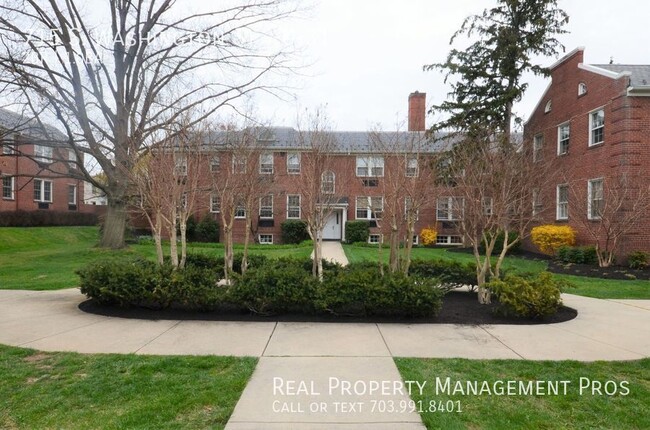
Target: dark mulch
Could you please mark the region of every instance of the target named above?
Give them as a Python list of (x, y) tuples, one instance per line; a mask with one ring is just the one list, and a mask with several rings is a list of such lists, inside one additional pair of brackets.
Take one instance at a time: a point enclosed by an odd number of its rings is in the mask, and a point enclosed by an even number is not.
[(267, 322), (271, 321), (290, 322), (326, 322), (349, 323), (366, 322), (373, 323), (377, 322), (390, 323), (430, 323), (463, 324), (475, 325), (480, 324), (499, 324), (522, 325), (559, 323), (573, 319), (577, 316), (577, 310), (562, 306), (556, 315), (541, 320), (506, 318), (492, 314), (497, 304), (485, 305), (478, 304), (477, 293), (454, 291), (445, 295), (441, 311), (436, 318), (422, 318), (358, 317), (350, 317), (322, 315), (316, 316), (310, 315), (294, 314), (267, 316), (231, 311), (199, 312), (174, 309), (160, 310), (133, 307), (129, 308), (101, 305), (91, 299), (81, 303), (79, 307), (82, 311), (95, 314), (114, 317), (151, 320), (192, 320), (215, 321), (244, 321)]
[(631, 280), (635, 279), (650, 280), (650, 269), (640, 270), (636, 270), (623, 266), (612, 266), (608, 268), (602, 268), (596, 265), (565, 263), (553, 260), (548, 262), (548, 270), (554, 273), (597, 278), (620, 280)]

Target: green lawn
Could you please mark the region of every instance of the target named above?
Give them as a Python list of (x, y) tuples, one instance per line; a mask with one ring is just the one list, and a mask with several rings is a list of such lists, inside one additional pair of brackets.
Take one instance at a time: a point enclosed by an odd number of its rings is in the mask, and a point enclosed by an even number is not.
[[(79, 281), (74, 271), (93, 261), (109, 259), (125, 255), (138, 255), (155, 260), (155, 249), (153, 243), (132, 245), (125, 249), (117, 251), (103, 250), (96, 247), (99, 235), (98, 227), (56, 227), (12, 228), (2, 227), (0, 231), (0, 289), (50, 290), (75, 287)], [(250, 250), (251, 254), (265, 254), (272, 258), (283, 256), (310, 257), (311, 246), (297, 245), (251, 245)], [(189, 245), (189, 252), (223, 255), (223, 244), (198, 244)], [(242, 247), (237, 245), (235, 251), (241, 251)], [(164, 249), (168, 253), (168, 245)]]
[[(612, 280), (564, 275), (553, 275), (570, 281), (577, 287), (568, 291), (568, 293), (603, 299), (650, 299), (650, 281), (642, 280)], [(454, 260), (465, 262), (474, 262), (472, 254), (451, 251), (444, 248), (414, 248), (412, 253), (413, 259), (433, 259), (438, 258)], [(539, 261), (521, 258), (513, 256), (507, 256), (503, 268), (522, 273), (536, 273), (544, 270), (548, 267), (546, 261)], [(357, 246), (345, 244), (344, 250), (350, 262), (369, 261), (377, 261), (378, 255), (378, 249), (374, 247)], [(382, 249), (384, 261), (388, 260), (388, 248)]]
[(231, 414), (256, 365), (255, 358), (171, 356), (146, 356), (102, 354), (50, 353), (0, 345), (0, 429), (25, 428), (51, 429), (124, 428), (223, 428)]
[[(626, 362), (605, 362), (583, 363), (571, 361), (555, 362), (546, 361), (542, 362), (514, 360), (417, 359), (411, 358), (397, 358), (396, 362), (404, 381), (426, 381), (422, 397), (416, 390), (411, 396), (418, 406), (428, 407), (432, 401), (442, 401), (444, 406), (462, 407), (462, 412), (422, 412), (421, 416), (428, 429), (532, 429), (650, 429), (650, 415), (647, 410), (650, 403), (650, 359)], [(443, 392), (435, 394), (436, 377), (443, 382), (448, 376), (452, 382), (487, 381), (490, 385), (496, 380), (514, 380), (571, 381), (567, 386), (567, 395), (522, 396), (474, 395), (447, 395)], [(603, 395), (592, 395), (593, 384), (581, 394), (579, 389), (581, 376), (599, 382), (614, 381), (620, 389), (622, 381), (628, 381), (629, 394), (608, 396), (602, 388)], [(610, 382), (609, 389), (615, 387)]]

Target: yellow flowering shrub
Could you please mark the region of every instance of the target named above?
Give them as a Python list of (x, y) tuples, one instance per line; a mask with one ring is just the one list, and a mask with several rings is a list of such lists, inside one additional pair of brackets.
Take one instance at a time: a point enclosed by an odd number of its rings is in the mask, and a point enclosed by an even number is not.
[(424, 246), (427, 246), (436, 244), (437, 233), (436, 230), (430, 227), (426, 227), (428, 228), (423, 228), (420, 233), (421, 241)]
[(576, 242), (576, 233), (574, 229), (569, 226), (547, 225), (542, 225), (533, 228), (531, 232), (531, 240), (540, 251), (546, 254), (554, 255), (561, 246), (574, 246)]

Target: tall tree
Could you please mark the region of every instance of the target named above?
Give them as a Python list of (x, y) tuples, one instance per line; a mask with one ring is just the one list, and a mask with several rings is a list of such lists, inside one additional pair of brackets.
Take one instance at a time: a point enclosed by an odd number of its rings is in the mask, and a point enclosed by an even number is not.
[(270, 89), (264, 77), (287, 66), (287, 58), (278, 38), (271, 33), (271, 24), (292, 14), (294, 8), (282, 0), (234, 0), (220, 7), (191, 5), (173, 0), (106, 0), (91, 11), (79, 0), (0, 0), (0, 82), (5, 96), (11, 95), (37, 113), (47, 109), (65, 132), (67, 145), (79, 154), (89, 154), (96, 159), (107, 178), (106, 184), (96, 182), (87, 171), (86, 179), (106, 192), (108, 199), (108, 210), (101, 241), (101, 246), (116, 248), (124, 245), (125, 209), (133, 170), (142, 154), (168, 136), (160, 131), (188, 112), (198, 112), (191, 120), (198, 124), (235, 100), (258, 89)]
[(534, 56), (552, 56), (565, 49), (556, 37), (566, 32), (563, 28), (568, 21), (568, 15), (557, 6), (558, 0), (498, 0), (495, 7), (484, 10), (482, 14), (468, 17), (450, 40), (451, 45), (462, 35), (471, 40), (478, 38), (467, 47), (451, 49), (445, 62), (423, 66), (425, 70), (441, 70), (446, 74), (445, 81), (452, 80), (450, 99), (432, 107), (432, 112), (447, 114), (448, 118), (433, 125), (433, 130), (450, 129), (454, 131), (465, 133), (487, 129), (494, 129), (509, 141), (513, 118), (513, 107), (522, 97), (528, 86), (523, 79), (525, 73), (531, 72), (538, 75), (548, 75), (548, 69), (533, 63)]

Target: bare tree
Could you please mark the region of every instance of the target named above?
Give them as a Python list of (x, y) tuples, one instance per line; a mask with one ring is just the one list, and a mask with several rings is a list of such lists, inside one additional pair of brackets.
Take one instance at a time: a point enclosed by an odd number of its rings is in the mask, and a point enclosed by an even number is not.
[(431, 149), (431, 143), (425, 138), (424, 133), (399, 131), (399, 126), (395, 132), (383, 132), (376, 130), (370, 133), (371, 144), (374, 153), (382, 155), (386, 164), (383, 176), (379, 181), (383, 197), (383, 207), (380, 225), (389, 238), (389, 267), (392, 272), (400, 271), (407, 275), (410, 265), (415, 225), (419, 216), (419, 211), (435, 201), (434, 185), (436, 164)]
[[(490, 292), (484, 286), (488, 277), (499, 278), (502, 265), (508, 252), (529, 234), (529, 228), (539, 214), (535, 204), (537, 192), (553, 179), (550, 163), (540, 160), (535, 160), (526, 148), (514, 143), (508, 145), (492, 141), (492, 135), (488, 134), (482, 139), (467, 139), (456, 144), (449, 155), (449, 162), (445, 163), (447, 172), (443, 176), (445, 185), (453, 185), (449, 192), (453, 194), (446, 202), (447, 208), (438, 206), (438, 210), (449, 210), (465, 240), (472, 247), (476, 265), (479, 303), (490, 303)], [(493, 253), (499, 240), (501, 251), (493, 262)], [(510, 233), (516, 233), (512, 238)]]
[(595, 179), (578, 179), (567, 182), (570, 193), (570, 210), (594, 243), (598, 260), (599, 267), (608, 267), (613, 263), (623, 238), (638, 225), (639, 220), (648, 213), (650, 206), (650, 177), (634, 174), (624, 171), (615, 174), (605, 176)]
[(300, 203), (301, 211), (307, 227), (307, 231), (313, 242), (313, 258), (312, 275), (321, 279), (323, 278), (322, 251), (323, 231), (328, 218), (333, 212), (336, 205), (340, 203), (340, 196), (345, 195), (346, 180), (343, 169), (337, 169), (335, 152), (337, 148), (337, 142), (330, 128), (329, 122), (326, 116), (321, 110), (317, 110), (314, 114), (310, 115), (305, 126), (300, 125), (297, 132), (298, 140), (298, 146), (301, 150), (301, 177), (299, 181)]
[[(81, 1), (1, 0), (0, 7), (0, 83), (4, 95), (18, 100), (38, 117), (40, 112), (48, 112), (65, 132), (65, 144), (79, 156), (88, 154), (95, 158), (108, 179), (105, 184), (95, 183), (90, 172), (80, 169), (86, 179), (106, 192), (109, 204), (100, 245), (117, 248), (124, 246), (125, 209), (133, 170), (147, 148), (156, 147), (166, 133), (159, 133), (188, 112), (196, 112), (191, 121), (199, 123), (235, 100), (256, 90), (272, 88), (262, 79), (275, 71), (286, 69), (287, 57), (277, 38), (271, 34), (271, 25), (291, 14), (294, 9), (282, 0), (264, 0), (236, 1), (220, 9), (213, 8), (188, 12), (188, 4), (171, 0), (109, 1), (97, 4), (98, 10), (86, 11)], [(109, 25), (96, 25), (106, 19)]]

